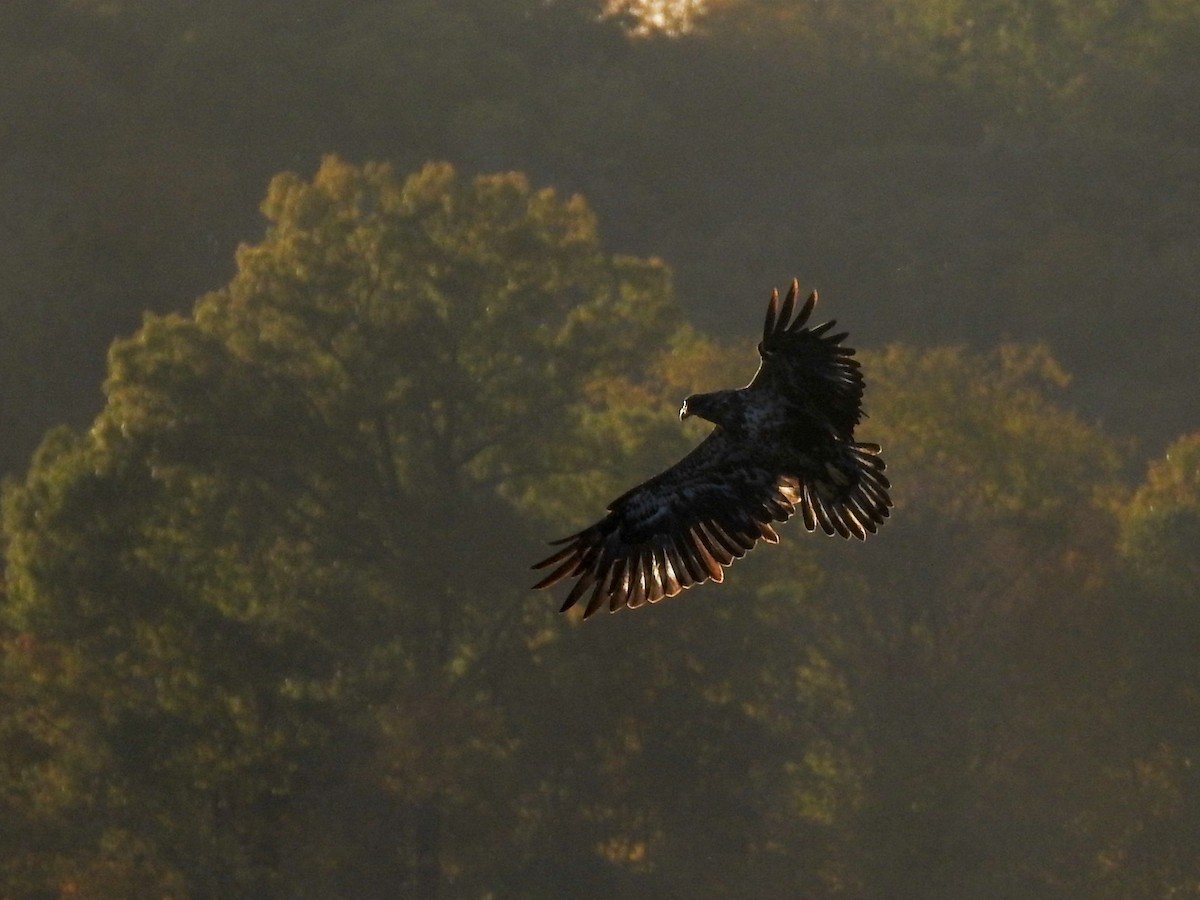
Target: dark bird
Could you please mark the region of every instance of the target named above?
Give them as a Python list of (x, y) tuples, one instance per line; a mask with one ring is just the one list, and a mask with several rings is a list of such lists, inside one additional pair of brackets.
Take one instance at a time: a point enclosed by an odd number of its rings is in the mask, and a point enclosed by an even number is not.
[(552, 569), (533, 589), (548, 588), (566, 579), (577, 578), (561, 608), (566, 612), (590, 592), (583, 614), (586, 619), (606, 603), (611, 611), (656, 602), (702, 582), (724, 580), (723, 568), (744, 555), (760, 540), (778, 542), (772, 523), (783, 522), (799, 511), (807, 529), (863, 540), (887, 518), (892, 504), (879, 445), (854, 441), (854, 429), (861, 420), (864, 380), (853, 349), (841, 345), (846, 333), (828, 334), (836, 322), (805, 327), (818, 299), (814, 291), (795, 316), (798, 288), (795, 280), (781, 305), (777, 291), (772, 292), (758, 349), (762, 364), (745, 388), (689, 395), (680, 409), (680, 419), (698, 415), (716, 427), (681, 461), (610, 502), (605, 518), (575, 534), (551, 543), (562, 548), (532, 567)]

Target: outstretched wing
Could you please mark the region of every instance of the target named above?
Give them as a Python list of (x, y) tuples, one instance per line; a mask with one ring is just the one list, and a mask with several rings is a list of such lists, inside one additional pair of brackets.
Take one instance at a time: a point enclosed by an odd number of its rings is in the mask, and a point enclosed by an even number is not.
[(572, 608), (586, 596), (585, 619), (606, 603), (611, 610), (657, 602), (697, 583), (723, 580), (723, 569), (761, 540), (779, 541), (771, 523), (785, 521), (799, 509), (807, 529), (863, 539), (887, 518), (892, 502), (878, 445), (854, 442), (854, 429), (862, 417), (863, 376), (851, 348), (841, 346), (845, 333), (828, 335), (835, 322), (806, 327), (818, 297), (813, 293), (797, 313), (798, 284), (794, 281), (782, 305), (773, 291), (759, 348), (762, 361), (757, 374), (744, 391), (717, 394), (739, 396), (743, 415), (728, 428), (718, 426), (698, 447), (672, 467), (614, 500), (601, 521), (557, 542), (562, 548), (533, 567), (551, 570), (534, 588), (545, 589), (565, 580), (576, 579), (561, 609)]
[(848, 441), (830, 440), (798, 454), (787, 470), (795, 481), (798, 500), (795, 505), (800, 509), (806, 529), (811, 532), (819, 527), (825, 534), (864, 540), (868, 534), (874, 534), (889, 515), (893, 504), (889, 494), (890, 486), (878, 445)]
[(794, 279), (781, 305), (777, 291), (772, 292), (765, 319), (763, 337), (758, 347), (762, 362), (748, 389), (751, 394), (768, 394), (788, 411), (787, 421), (775, 435), (774, 451), (781, 470), (797, 479), (803, 518), (809, 532), (819, 527), (827, 534), (864, 539), (888, 517), (892, 503), (879, 445), (854, 442), (854, 430), (862, 417), (863, 375), (853, 349), (842, 345), (846, 332), (830, 334), (834, 320), (809, 328), (807, 324), (818, 300), (814, 291), (797, 312), (798, 284)]
[(794, 280), (781, 306), (777, 290), (773, 292), (767, 309), (762, 342), (757, 346), (763, 362), (748, 388), (772, 390), (816, 420), (827, 422), (842, 440), (849, 440), (862, 417), (861, 404), (864, 386), (860, 364), (853, 358), (855, 351), (840, 344), (848, 333), (827, 334), (837, 324), (833, 320), (811, 328), (806, 327), (818, 299), (814, 291), (793, 318), (798, 296), (798, 283)]
[(577, 578), (561, 609), (571, 609), (590, 591), (584, 613), (585, 619), (606, 603), (611, 611), (659, 601), (697, 583), (723, 580), (723, 568), (742, 556), (760, 540), (779, 541), (771, 524), (791, 517), (801, 499), (798, 483), (756, 462), (747, 448), (718, 429), (675, 465), (609, 503), (609, 513), (596, 524), (554, 543), (565, 545), (533, 568), (553, 568), (534, 588), (548, 588), (568, 578)]

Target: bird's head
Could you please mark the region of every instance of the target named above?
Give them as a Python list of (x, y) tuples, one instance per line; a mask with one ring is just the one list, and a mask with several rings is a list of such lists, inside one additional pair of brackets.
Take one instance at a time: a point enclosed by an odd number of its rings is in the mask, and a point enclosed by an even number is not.
[(736, 417), (736, 391), (718, 391), (711, 393), (691, 394), (684, 400), (679, 412), (680, 421), (695, 416), (718, 425), (731, 425)]

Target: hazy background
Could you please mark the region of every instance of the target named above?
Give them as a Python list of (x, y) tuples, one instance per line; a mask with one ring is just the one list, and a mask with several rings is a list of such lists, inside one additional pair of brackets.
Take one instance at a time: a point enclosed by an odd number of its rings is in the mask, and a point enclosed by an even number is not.
[[(0, 895), (16, 897), (544, 897), (1155, 898), (1200, 896), (1200, 608), (1200, 390), (1200, 4), (1192, 0), (718, 0), (677, 4), (539, 0), (3, 0), (0, 26), (0, 470), (6, 475), (0, 632)], [(868, 373), (866, 438), (883, 442), (898, 501), (894, 521), (861, 547), (786, 528), (781, 546), (757, 550), (718, 587), (582, 626), (525, 589), (543, 537), (583, 526), (616, 493), (675, 459), (702, 434), (673, 420), (682, 395), (748, 380), (765, 297), (796, 275), (850, 331)]]
[(17, 472), (46, 427), (64, 420), (82, 425), (95, 412), (106, 344), (135, 327), (143, 310), (187, 309), (197, 295), (228, 280), (234, 247), (262, 230), (257, 206), (270, 176), (283, 169), (312, 173), (322, 153), (393, 162), (402, 172), (431, 159), (447, 159), (465, 172), (519, 169), (538, 183), (586, 194), (612, 250), (662, 256), (674, 269), (686, 315), (703, 328), (750, 334), (761, 296), (795, 274), (827, 293), (864, 343), (963, 341), (982, 348), (1006, 339), (1046, 341), (1076, 380), (1071, 402), (1118, 434), (1141, 437), (1149, 454), (1197, 422), (1193, 337), (1200, 332), (1196, 298), (1200, 198), (1198, 40), (1193, 4), (1185, 2), (913, 2), (711, 3), (687, 36), (629, 39), (615, 19), (597, 21), (597, 3), (563, 2), (117, 2), (9, 0), (0, 11), (2, 229), (0, 387), (4, 470)]

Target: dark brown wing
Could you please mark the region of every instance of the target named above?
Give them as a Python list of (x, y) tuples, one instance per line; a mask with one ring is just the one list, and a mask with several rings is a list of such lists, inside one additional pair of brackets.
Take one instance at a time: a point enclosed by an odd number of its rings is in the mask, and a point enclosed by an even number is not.
[(806, 326), (818, 299), (814, 291), (793, 318), (798, 296), (798, 283), (794, 280), (781, 306), (777, 290), (773, 292), (768, 305), (762, 340), (758, 347), (762, 362), (749, 387), (770, 389), (801, 407), (809, 417), (829, 424), (841, 439), (849, 440), (862, 417), (861, 404), (864, 386), (860, 365), (854, 358), (854, 349), (840, 345), (847, 333), (827, 334), (836, 323), (832, 321), (810, 328)]
[(573, 607), (590, 591), (584, 611), (585, 619), (606, 604), (611, 611), (655, 602), (696, 584), (723, 580), (723, 567), (742, 557), (761, 538), (773, 543), (779, 540), (770, 523), (784, 521), (794, 513), (802, 495), (797, 482), (757, 462), (748, 448), (718, 428), (677, 464), (611, 502), (608, 515), (594, 525), (554, 543), (563, 547), (533, 567), (552, 569), (534, 588), (547, 588), (569, 578), (578, 579), (563, 602), (562, 611)]
[(763, 362), (747, 390), (769, 395), (789, 412), (775, 439), (774, 452), (782, 471), (795, 478), (800, 495), (798, 503), (807, 529), (863, 539), (887, 519), (892, 502), (879, 445), (854, 442), (854, 429), (862, 418), (863, 374), (852, 349), (841, 344), (847, 333), (828, 334), (835, 321), (809, 328), (807, 324), (818, 300), (814, 291), (797, 312), (798, 284), (795, 279), (781, 305), (777, 290), (770, 297), (759, 351)]
[(551, 570), (534, 588), (544, 589), (569, 579), (576, 579), (561, 608), (566, 611), (588, 596), (583, 615), (587, 617), (606, 604), (610, 610), (656, 602), (707, 580), (723, 581), (723, 569), (761, 540), (778, 541), (771, 523), (784, 521), (799, 509), (807, 529), (863, 539), (887, 518), (892, 502), (878, 445), (854, 442), (853, 431), (862, 417), (863, 376), (853, 350), (840, 344), (845, 334), (827, 335), (834, 323), (805, 327), (817, 300), (814, 292), (795, 316), (798, 286), (795, 281), (781, 306), (777, 292), (772, 293), (759, 350), (763, 363), (742, 395), (746, 404), (762, 403), (749, 419), (773, 423), (752, 440), (720, 427), (676, 465), (615, 499), (602, 521), (557, 542), (562, 548), (533, 567)]
[(807, 529), (813, 532), (818, 526), (825, 534), (864, 540), (868, 534), (874, 534), (889, 515), (892, 502), (889, 494), (890, 483), (884, 472), (885, 467), (878, 445), (828, 440), (797, 455), (793, 464), (787, 467), (789, 475), (795, 481), (798, 498), (797, 504)]

